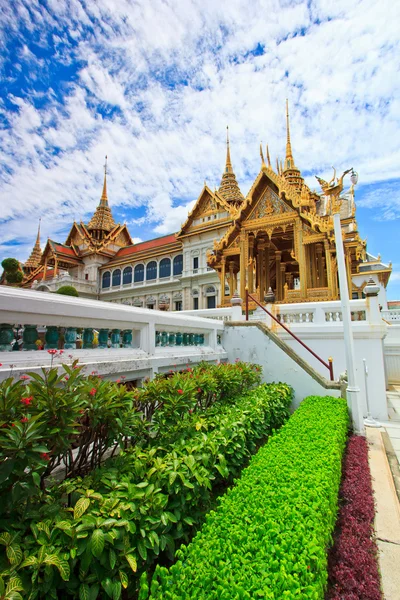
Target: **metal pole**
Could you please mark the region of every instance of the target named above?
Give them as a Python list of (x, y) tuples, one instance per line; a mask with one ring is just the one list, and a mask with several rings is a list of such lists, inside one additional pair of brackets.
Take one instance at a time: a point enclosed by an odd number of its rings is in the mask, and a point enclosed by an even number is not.
[(348, 401), (351, 407), (354, 429), (356, 433), (363, 433), (364, 429), (360, 389), (357, 383), (356, 374), (354, 344), (353, 335), (347, 278), (341, 225), (339, 211), (333, 215), (335, 241), (339, 280), (340, 295), (342, 314), (345, 351), (348, 382), (347, 391)]
[(364, 421), (364, 425), (370, 427), (380, 427), (380, 423), (374, 419), (371, 415), (369, 406), (368, 387), (368, 369), (365, 357), (363, 360), (364, 372), (365, 393), (366, 395), (367, 417)]

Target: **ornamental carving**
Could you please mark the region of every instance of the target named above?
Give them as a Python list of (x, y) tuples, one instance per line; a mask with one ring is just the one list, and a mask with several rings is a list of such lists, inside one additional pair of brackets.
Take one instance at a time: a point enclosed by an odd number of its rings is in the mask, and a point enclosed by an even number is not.
[(249, 216), (249, 220), (259, 219), (274, 215), (281, 214), (289, 212), (295, 212), (283, 201), (279, 197), (271, 188), (267, 187), (257, 204)]

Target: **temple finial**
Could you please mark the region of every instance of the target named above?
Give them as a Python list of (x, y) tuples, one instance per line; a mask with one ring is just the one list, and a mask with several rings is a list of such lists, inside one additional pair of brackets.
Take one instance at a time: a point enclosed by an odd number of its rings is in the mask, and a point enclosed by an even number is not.
[(268, 143), (266, 147), (266, 151), (267, 157), (268, 167), (272, 168), (271, 166), (271, 162), (270, 157)]
[(104, 178), (102, 194), (100, 202), (100, 204), (104, 205), (108, 205), (107, 188), (107, 183), (106, 179), (107, 175), (107, 155), (105, 156), (104, 173)]
[(229, 173), (233, 172), (232, 163), (231, 165), (230, 149), (229, 130), (229, 126), (227, 126), (227, 142), (226, 140), (227, 146), (226, 165), (225, 173)]
[(39, 247), (40, 249), (40, 237), (41, 221), (41, 216), (39, 219), (38, 230), (37, 234), (36, 243)]
[(284, 161), (283, 170), (284, 171), (296, 168), (293, 157), (291, 145), (290, 131), (289, 114), (289, 108), (288, 99), (286, 99), (286, 128), (287, 132), (286, 149), (286, 156)]
[(280, 174), (279, 160), (278, 156), (276, 159), (276, 163), (277, 173)]
[(265, 161), (264, 158), (263, 150), (262, 145), (262, 141), (260, 144), (260, 155), (262, 164), (261, 167), (266, 167)]

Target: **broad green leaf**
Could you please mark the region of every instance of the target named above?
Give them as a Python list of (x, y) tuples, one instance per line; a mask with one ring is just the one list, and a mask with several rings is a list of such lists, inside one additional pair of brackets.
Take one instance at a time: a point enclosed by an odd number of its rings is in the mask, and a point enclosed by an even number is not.
[(109, 558), (110, 568), (113, 569), (114, 569), (116, 562), (116, 555), (115, 551), (111, 548), (110, 547), (109, 554)]
[(127, 574), (123, 571), (120, 570), (119, 573), (121, 583), (124, 589), (126, 589), (128, 586), (129, 582)]
[(34, 556), (29, 556), (21, 563), (20, 568), (22, 568), (28, 566), (36, 566), (38, 565), (38, 561), (36, 557)]
[[(129, 565), (134, 573), (135, 572), (137, 571), (137, 562), (134, 556), (130, 554), (129, 554), (125, 556), (125, 557), (129, 564)], [(141, 543), (143, 542), (139, 542), (139, 544)]]
[(102, 530), (100, 529), (95, 529), (92, 534), (91, 541), (91, 549), (92, 553), (96, 558), (100, 557), (103, 551), (105, 543), (104, 534)]
[(119, 581), (115, 581), (113, 585), (113, 600), (119, 600), (121, 596), (121, 584)]
[(7, 556), (9, 560), (12, 565), (18, 565), (22, 558), (22, 551), (19, 545), (17, 544), (11, 544), (7, 546), (6, 550)]
[(64, 581), (68, 581), (70, 576), (70, 569), (69, 564), (66, 560), (60, 559), (58, 555), (53, 554), (51, 555), (46, 555), (44, 562), (51, 565), (55, 566), (58, 570), (61, 576)]
[(78, 519), (85, 513), (88, 508), (90, 504), (90, 499), (88, 498), (80, 498), (75, 505), (74, 510), (74, 519)]
[(114, 587), (112, 582), (110, 578), (106, 578), (100, 582), (107, 595), (111, 598), (113, 597), (113, 591)]
[(88, 585), (83, 583), (83, 584), (80, 585), (79, 590), (79, 599), (82, 600), (90, 600), (90, 590)]

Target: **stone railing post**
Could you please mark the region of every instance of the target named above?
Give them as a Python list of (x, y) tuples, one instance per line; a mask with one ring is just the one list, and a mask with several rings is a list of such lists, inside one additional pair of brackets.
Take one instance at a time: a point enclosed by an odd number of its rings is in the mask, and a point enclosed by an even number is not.
[(371, 277), (364, 288), (364, 292), (367, 299), (367, 313), (366, 318), (369, 323), (377, 325), (382, 324), (382, 318), (380, 312), (378, 299), (379, 287)]
[(155, 337), (156, 335), (154, 322), (148, 322), (140, 331), (140, 348), (146, 352), (150, 355), (155, 355), (155, 350), (156, 342)]
[(239, 295), (237, 290), (232, 297), (231, 299), (232, 311), (232, 321), (239, 321), (244, 320), (245, 317), (242, 313), (242, 300)]

